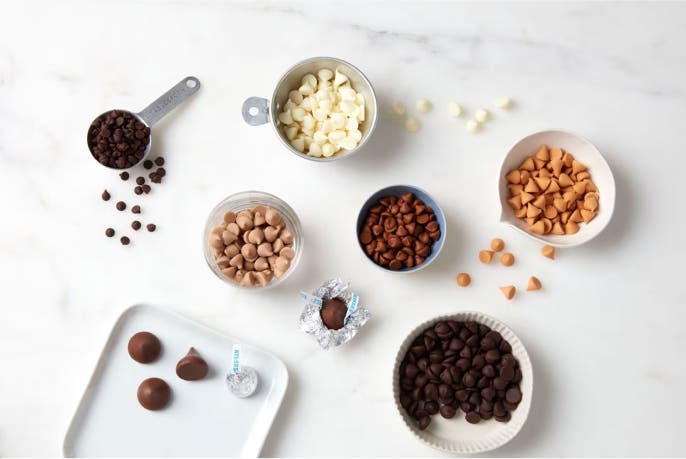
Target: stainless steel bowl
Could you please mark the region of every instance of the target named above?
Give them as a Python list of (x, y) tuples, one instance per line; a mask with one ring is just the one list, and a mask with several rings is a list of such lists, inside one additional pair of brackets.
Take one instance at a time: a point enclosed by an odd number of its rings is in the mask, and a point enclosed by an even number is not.
[[(286, 71), (280, 79), (274, 90), (271, 101), (261, 97), (249, 97), (242, 105), (242, 116), (247, 123), (253, 126), (262, 125), (271, 122), (274, 130), (284, 146), (290, 151), (300, 157), (319, 162), (328, 162), (351, 156), (361, 150), (367, 142), (375, 128), (377, 120), (377, 102), (374, 90), (371, 83), (361, 71), (351, 64), (340, 59), (329, 57), (314, 57), (299, 62)], [(294, 148), (285, 136), (278, 118), (281, 108), (288, 99), (289, 91), (299, 88), (303, 76), (309, 73), (315, 74), (324, 67), (333, 71), (339, 70), (347, 76), (353, 88), (365, 98), (365, 121), (359, 125), (362, 137), (356, 148), (345, 153), (335, 155), (331, 157), (314, 157), (301, 152)]]

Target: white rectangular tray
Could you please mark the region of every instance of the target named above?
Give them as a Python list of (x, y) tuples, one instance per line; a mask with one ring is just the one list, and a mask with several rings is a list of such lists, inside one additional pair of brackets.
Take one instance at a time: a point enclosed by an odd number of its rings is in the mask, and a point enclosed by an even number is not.
[[(238, 399), (229, 392), (224, 377), (231, 366), (231, 349), (236, 340), (176, 314), (148, 305), (135, 305), (124, 311), (114, 326), (64, 439), (63, 450), (64, 457), (141, 456), (205, 456), (257, 457), (284, 396), (288, 382), (288, 372), (283, 362), (271, 354), (257, 348), (241, 343), (241, 363), (257, 369), (260, 383), (255, 394), (247, 399)], [(148, 377), (160, 377), (168, 383), (173, 391), (171, 401), (165, 409), (155, 412), (144, 409), (137, 401), (137, 386)], [(155, 334), (162, 342), (162, 353), (154, 363), (140, 364), (129, 357), (127, 347), (129, 338), (138, 331), (148, 331)], [(195, 347), (211, 368), (208, 376), (202, 381), (183, 381), (175, 373), (176, 362), (186, 354), (191, 346)]]

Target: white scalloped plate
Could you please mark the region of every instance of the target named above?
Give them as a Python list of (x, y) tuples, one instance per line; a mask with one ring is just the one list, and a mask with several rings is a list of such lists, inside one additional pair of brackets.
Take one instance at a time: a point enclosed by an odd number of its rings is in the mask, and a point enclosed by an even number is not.
[[(396, 408), (407, 428), (420, 440), (435, 449), (451, 453), (468, 454), (480, 453), (493, 450), (507, 443), (518, 434), (527, 419), (531, 404), (533, 388), (533, 370), (527, 351), (519, 339), (509, 327), (493, 317), (478, 312), (468, 311), (454, 314), (440, 316), (427, 321), (416, 327), (404, 340), (397, 354), (393, 372), (393, 391)], [(522, 372), (521, 390), (523, 395), (522, 400), (516, 410), (511, 413), (511, 421), (502, 424), (493, 419), (470, 425), (464, 418), (464, 412), (458, 410), (458, 415), (451, 419), (445, 419), (439, 415), (434, 415), (428, 428), (422, 432), (416, 427), (416, 423), (401, 406), (399, 400), (399, 367), (402, 360), (414, 339), (426, 329), (443, 320), (473, 321), (483, 324), (500, 333), (511, 345), (513, 354), (518, 361)]]

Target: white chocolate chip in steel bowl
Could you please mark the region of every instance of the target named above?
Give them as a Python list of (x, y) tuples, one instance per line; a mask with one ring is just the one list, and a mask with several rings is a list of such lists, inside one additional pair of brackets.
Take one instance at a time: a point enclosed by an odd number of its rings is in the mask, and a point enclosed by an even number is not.
[[(589, 241), (598, 235), (609, 224), (614, 210), (616, 189), (614, 178), (609, 166), (597, 148), (588, 140), (575, 134), (561, 130), (547, 130), (532, 134), (520, 140), (512, 146), (502, 162), (498, 178), (498, 182), (501, 211), (500, 221), (513, 227), (517, 230), (542, 243), (557, 247), (573, 247)], [(528, 156), (535, 155), (542, 144), (552, 147), (560, 147), (573, 155), (576, 160), (586, 165), (593, 181), (598, 189), (599, 205), (596, 217), (588, 223), (579, 225), (580, 229), (576, 234), (556, 235), (552, 234), (538, 235), (529, 231), (527, 223), (523, 220), (515, 216), (514, 211), (507, 201), (510, 197), (506, 176), (511, 170), (516, 169)]]
[[(487, 452), (502, 446), (514, 438), (522, 428), (529, 414), (533, 390), (533, 371), (530, 359), (524, 345), (509, 327), (493, 317), (475, 311), (467, 311), (433, 318), (417, 326), (404, 340), (397, 354), (393, 372), (393, 386), (394, 402), (403, 422), (412, 433), (420, 440), (433, 448), (441, 451), (459, 454), (471, 454)], [(413, 342), (423, 331), (444, 320), (471, 321), (483, 324), (500, 333), (511, 345), (512, 353), (519, 363), (522, 375), (520, 386), (522, 393), (522, 400), (518, 407), (511, 413), (511, 420), (503, 424), (492, 419), (474, 424), (470, 424), (464, 419), (465, 413), (459, 410), (453, 419), (443, 419), (440, 414), (433, 415), (431, 423), (426, 430), (419, 430), (416, 422), (400, 404), (399, 398), (400, 392), (399, 369), (403, 359)]]

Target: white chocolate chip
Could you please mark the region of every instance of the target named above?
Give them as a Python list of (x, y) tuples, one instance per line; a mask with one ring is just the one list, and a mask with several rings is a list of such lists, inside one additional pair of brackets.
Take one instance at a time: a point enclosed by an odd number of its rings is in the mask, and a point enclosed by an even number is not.
[(512, 99), (507, 97), (499, 97), (501, 98), (496, 98), (493, 102), (493, 104), (496, 108), (501, 109), (506, 109), (504, 110), (511, 108), (512, 104)]
[(344, 83), (348, 81), (348, 80), (347, 76), (337, 70), (336, 69), (333, 85), (335, 87), (341, 86)]
[(304, 119), (305, 114), (305, 110), (301, 108), (296, 108), (291, 111), (291, 115), (293, 120), (298, 122), (302, 122)]
[(463, 113), (463, 109), (461, 105), (454, 102), (450, 102), (448, 105), (448, 112), (451, 117), (460, 117)]
[(329, 69), (324, 68), (324, 69), (319, 70), (317, 74), (321, 82), (322, 81), (328, 81), (332, 79), (334, 75), (334, 73)]
[(311, 95), (315, 92), (313, 87), (309, 85), (302, 85), (298, 90), (301, 94), (306, 95)]
[(285, 132), (287, 137), (289, 141), (291, 141), (297, 137), (298, 129), (298, 125), (293, 125), (295, 126), (290, 126), (286, 128)]
[(426, 99), (420, 99), (416, 101), (416, 110), (420, 113), (424, 114), (430, 112), (432, 109), (432, 105), (430, 101)]
[(289, 125), (293, 123), (293, 120), (290, 111), (285, 111), (281, 113), (280, 113), (278, 117), (279, 121), (285, 124), (285, 125)]
[(312, 142), (309, 146), (308, 154), (311, 156), (317, 157), (321, 157), (322, 155), (322, 151), (320, 143)]
[(404, 116), (406, 112), (406, 108), (404, 104), (400, 101), (396, 101), (392, 103), (391, 107), (392, 113), (393, 113), (398, 116)]
[(322, 153), (324, 157), (331, 157), (335, 152), (334, 146), (329, 143), (327, 143), (322, 146)]
[(317, 84), (317, 79), (314, 75), (310, 74), (307, 74), (302, 77), (301, 81), (302, 85), (308, 85), (312, 87), (312, 88), (316, 88)]
[(469, 119), (471, 120), (467, 121), (465, 127), (468, 132), (473, 133), (479, 132), (481, 128), (481, 126), (479, 122), (473, 119)]
[(302, 95), (299, 91), (293, 90), (289, 92), (289, 101), (297, 105), (301, 104), (303, 101), (303, 97)]
[(406, 118), (404, 124), (405, 129), (409, 132), (414, 132), (412, 133), (419, 131), (421, 127), (421, 123), (420, 122), (417, 118), (413, 117), (409, 116), (411, 117)]
[(475, 120), (479, 122), (479, 123), (483, 123), (489, 120), (490, 118), (490, 113), (487, 109), (482, 108), (477, 110), (476, 111), (474, 115)]
[(301, 152), (304, 152), (305, 148), (304, 138), (300, 137), (295, 139), (291, 141), (291, 145), (297, 150)]

